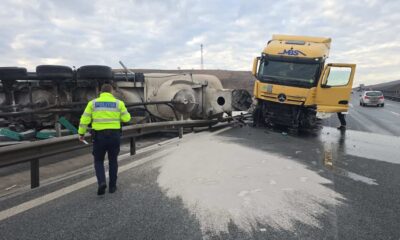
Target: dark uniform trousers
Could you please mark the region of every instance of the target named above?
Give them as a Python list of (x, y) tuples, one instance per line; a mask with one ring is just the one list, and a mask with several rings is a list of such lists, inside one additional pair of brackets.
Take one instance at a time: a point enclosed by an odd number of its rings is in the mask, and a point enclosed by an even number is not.
[(339, 112), (338, 111), (337, 115), (341, 124), (341, 126), (346, 126), (346, 124), (345, 115), (343, 113)]
[(109, 167), (109, 186), (116, 186), (118, 169), (118, 161), (117, 161), (120, 150), (120, 139), (121, 135), (120, 130), (103, 130), (101, 131), (95, 131), (93, 142), (93, 149), (94, 163), (96, 174), (97, 179), (99, 185), (106, 183), (106, 179), (104, 165), (105, 154), (108, 153)]

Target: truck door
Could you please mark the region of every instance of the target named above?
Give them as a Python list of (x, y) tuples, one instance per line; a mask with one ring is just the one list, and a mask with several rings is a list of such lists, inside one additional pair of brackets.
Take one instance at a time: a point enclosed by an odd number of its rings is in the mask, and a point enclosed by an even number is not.
[(330, 113), (337, 112), (344, 112), (348, 111), (348, 105), (350, 101), (350, 97), (356, 65), (354, 64), (335, 64), (331, 63), (326, 65), (317, 86), (316, 93), (316, 97), (317, 111)]

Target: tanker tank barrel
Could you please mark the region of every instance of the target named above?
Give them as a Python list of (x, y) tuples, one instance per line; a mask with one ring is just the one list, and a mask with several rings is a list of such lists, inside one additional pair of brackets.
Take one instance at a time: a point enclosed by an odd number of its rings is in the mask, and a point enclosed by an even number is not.
[(123, 69), (113, 70), (109, 66), (95, 65), (82, 66), (76, 69), (67, 66), (55, 65), (41, 65), (36, 67), (36, 71), (28, 72), (25, 68), (15, 67), (0, 67), (0, 127), (16, 126), (15, 129), (40, 129), (52, 127), (56, 124), (57, 116), (63, 117), (76, 126), (79, 122), (80, 115), (89, 101), (97, 97), (100, 91), (101, 85), (107, 82), (112, 84), (115, 89), (114, 96), (124, 101), (128, 110), (136, 122), (151, 121), (163, 121), (197, 119), (220, 119), (226, 112), (229, 116), (233, 110), (247, 110), (246, 103), (252, 97), (232, 89), (224, 89), (220, 80), (216, 76), (212, 75), (189, 73), (147, 73), (135, 72), (127, 68), (124, 63), (120, 62)]

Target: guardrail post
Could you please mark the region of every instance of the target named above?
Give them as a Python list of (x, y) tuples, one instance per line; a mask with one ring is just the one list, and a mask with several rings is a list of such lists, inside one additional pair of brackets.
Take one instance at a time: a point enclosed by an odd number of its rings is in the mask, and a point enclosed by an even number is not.
[(39, 172), (39, 159), (34, 159), (30, 161), (31, 175), (31, 187), (32, 189), (38, 187), (39, 187), (40, 183)]
[(131, 137), (130, 140), (130, 154), (131, 156), (136, 154), (136, 142), (134, 137)]
[(179, 134), (179, 138), (182, 138), (183, 136), (183, 127), (179, 127), (178, 134)]
[[(182, 138), (183, 136), (183, 127), (179, 127), (178, 132), (179, 138)], [(183, 114), (181, 114), (180, 120), (183, 121)]]
[(57, 121), (59, 121), (59, 116), (60, 115), (56, 114), (55, 119), (55, 127), (56, 137), (60, 137), (62, 136), (61, 131), (61, 124)]

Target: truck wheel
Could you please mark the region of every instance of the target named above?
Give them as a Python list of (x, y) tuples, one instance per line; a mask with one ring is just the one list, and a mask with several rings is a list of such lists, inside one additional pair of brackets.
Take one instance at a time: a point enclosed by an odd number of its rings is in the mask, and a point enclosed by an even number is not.
[(292, 128), (288, 128), (288, 133), (289, 131), (290, 135), (296, 135), (294, 136), (299, 135), (300, 131), (301, 130), (297, 127), (290, 127)]
[(99, 65), (87, 65), (79, 68), (77, 72), (77, 75), (79, 79), (93, 79), (104, 80), (108, 80), (113, 78), (113, 73), (111, 68), (107, 66)]
[(36, 67), (36, 69), (37, 75), (39, 79), (44, 80), (57, 80), (72, 79), (73, 77), (73, 69), (67, 66), (55, 65), (40, 65)]
[(253, 121), (253, 127), (257, 127), (259, 125), (260, 115), (261, 110), (260, 109), (257, 105), (254, 110), (252, 115)]
[(380, 105), (382, 106), (380, 107), (384, 107), (384, 103)]
[(27, 75), (27, 70), (26, 68), (14, 67), (0, 67), (0, 80), (17, 80), (26, 79)]
[(253, 119), (253, 127), (258, 127), (256, 126), (264, 125), (265, 123), (264, 119), (263, 118), (262, 108), (258, 105), (255, 105), (257, 106), (255, 107), (252, 115)]

